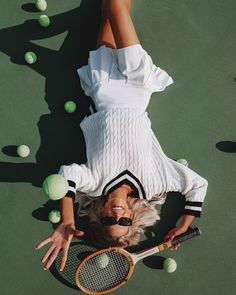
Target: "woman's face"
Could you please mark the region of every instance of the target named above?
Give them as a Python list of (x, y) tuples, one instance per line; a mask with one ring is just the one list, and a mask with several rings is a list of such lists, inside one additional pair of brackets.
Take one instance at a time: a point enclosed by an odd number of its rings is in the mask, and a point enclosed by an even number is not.
[[(127, 187), (122, 186), (113, 192), (108, 196), (107, 200), (103, 206), (100, 217), (114, 217), (117, 221), (122, 217), (128, 217), (132, 219), (132, 212), (128, 206), (127, 201), (129, 191)], [(125, 226), (117, 224), (113, 224), (115, 225), (104, 225), (106, 228), (107, 233), (113, 237), (119, 237), (124, 235), (127, 234), (128, 230), (129, 230), (129, 226)]]

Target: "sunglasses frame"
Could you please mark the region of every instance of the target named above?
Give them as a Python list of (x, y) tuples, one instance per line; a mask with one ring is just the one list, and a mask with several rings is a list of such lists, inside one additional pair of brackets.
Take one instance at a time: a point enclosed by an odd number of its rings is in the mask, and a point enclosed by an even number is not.
[[(122, 217), (118, 219), (120, 220), (116, 220), (115, 217), (111, 216), (104, 216), (106, 217), (101, 217), (100, 220), (103, 225), (111, 226), (117, 224), (121, 225), (122, 226), (131, 226), (132, 224), (132, 219), (128, 217)], [(103, 221), (106, 220), (113, 220), (113, 223), (112, 224), (108, 224), (105, 222)], [(128, 224), (124, 224), (120, 223), (123, 221), (121, 220), (126, 220), (126, 221), (130, 223)]]

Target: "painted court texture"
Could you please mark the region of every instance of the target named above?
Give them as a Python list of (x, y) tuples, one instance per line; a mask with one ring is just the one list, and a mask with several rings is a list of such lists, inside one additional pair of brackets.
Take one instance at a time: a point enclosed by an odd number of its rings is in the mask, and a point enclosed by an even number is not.
[[(125, 287), (118, 290), (115, 294), (151, 295), (155, 294), (228, 295), (235, 294), (235, 264), (236, 187), (235, 183), (236, 167), (236, 123), (235, 119), (236, 71), (236, 50), (235, 21), (236, 2), (232, 0), (133, 0), (131, 13), (143, 48), (152, 56), (153, 62), (167, 71), (173, 78), (175, 83), (164, 92), (153, 94), (148, 109), (154, 131), (165, 153), (172, 159), (184, 158), (188, 160), (189, 167), (207, 179), (209, 184), (201, 217), (194, 220), (193, 225), (201, 227), (202, 235), (181, 245), (178, 251), (167, 251), (138, 263), (131, 279)], [(46, 12), (51, 18), (51, 27), (41, 28), (36, 21), (41, 13), (34, 11), (32, 3), (16, 0), (1, 0), (0, 21), (0, 187), (1, 194), (0, 217), (1, 238), (0, 249), (0, 295), (45, 294), (73, 294), (77, 293), (73, 279), (72, 268), (93, 249), (85, 239), (74, 239), (69, 255), (70, 259), (65, 273), (58, 272), (58, 262), (46, 273), (39, 261), (48, 247), (36, 252), (33, 247), (52, 232), (53, 227), (47, 220), (47, 213), (58, 205), (47, 200), (41, 189), (42, 180), (48, 175), (57, 172), (61, 164), (82, 163), (86, 161), (84, 140), (79, 123), (88, 112), (90, 98), (84, 96), (75, 70), (87, 62), (88, 52), (95, 48), (99, 25), (99, 1), (83, 0), (49, 0)], [(132, 250), (137, 250), (161, 241), (164, 236), (176, 223), (183, 209), (183, 196), (170, 192), (161, 212), (161, 221), (153, 228), (147, 230), (139, 246)], [(174, 273), (168, 274), (161, 268), (165, 257), (174, 257), (178, 266)], [(15, 156), (15, 149), (20, 143), (30, 146), (31, 154), (26, 159)], [(73, 114), (66, 114), (63, 107), (66, 100), (77, 100), (78, 110)], [(23, 58), (25, 51), (34, 51), (38, 58), (34, 65), (26, 65)], [(86, 220), (77, 221), (86, 230)]]

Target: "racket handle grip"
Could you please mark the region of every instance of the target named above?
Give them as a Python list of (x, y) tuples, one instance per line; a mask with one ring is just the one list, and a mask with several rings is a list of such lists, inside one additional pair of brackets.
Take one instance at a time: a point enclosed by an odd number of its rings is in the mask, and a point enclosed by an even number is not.
[(172, 243), (173, 247), (174, 246), (187, 240), (200, 235), (201, 234), (201, 230), (197, 227), (193, 228), (190, 228), (184, 233), (180, 235), (173, 239), (171, 243)]

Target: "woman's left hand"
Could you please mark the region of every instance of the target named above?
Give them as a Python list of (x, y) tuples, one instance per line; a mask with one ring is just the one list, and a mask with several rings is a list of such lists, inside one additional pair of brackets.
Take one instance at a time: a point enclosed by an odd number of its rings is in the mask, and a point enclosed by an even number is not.
[[(168, 232), (164, 239), (164, 241), (171, 241), (177, 236), (181, 234), (186, 232), (188, 230), (182, 226), (178, 225), (180, 226), (177, 226)], [(180, 244), (176, 244), (178, 245), (171, 247), (171, 250), (177, 250), (179, 248)]]

